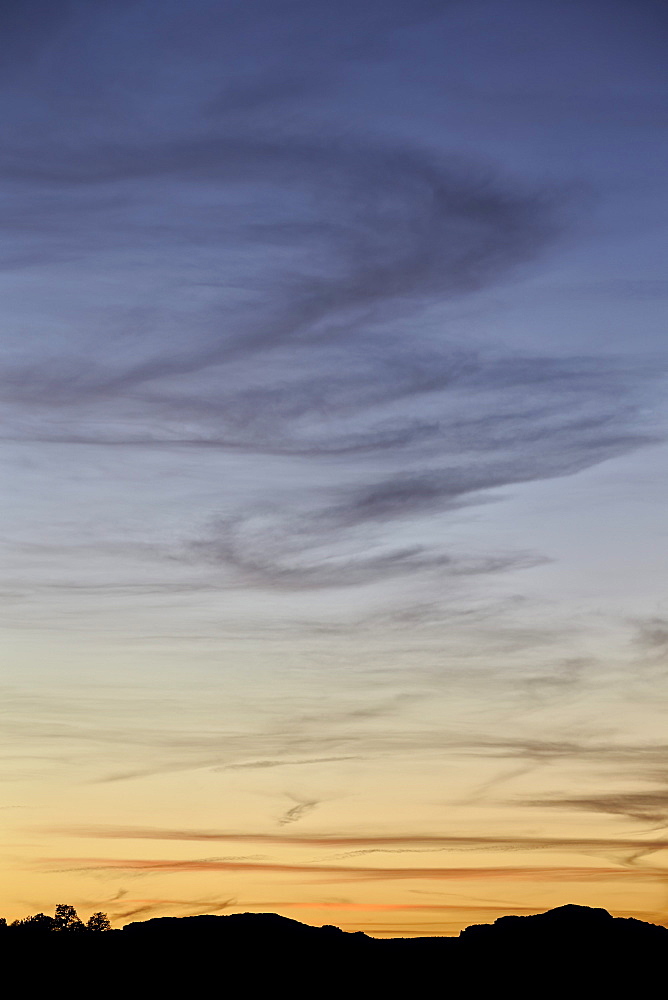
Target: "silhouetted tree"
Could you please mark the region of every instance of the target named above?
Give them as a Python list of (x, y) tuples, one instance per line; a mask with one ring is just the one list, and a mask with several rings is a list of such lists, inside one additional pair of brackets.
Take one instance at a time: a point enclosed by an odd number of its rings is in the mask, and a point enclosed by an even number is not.
[(30, 932), (50, 932), (58, 928), (56, 919), (42, 912), (24, 918), (20, 925), (23, 929)]
[(97, 911), (90, 916), (86, 925), (87, 930), (93, 932), (98, 933), (108, 931), (111, 927), (110, 922), (105, 912)]
[(59, 931), (68, 932), (78, 932), (84, 929), (84, 925), (73, 906), (65, 904), (57, 904), (55, 911), (55, 929)]

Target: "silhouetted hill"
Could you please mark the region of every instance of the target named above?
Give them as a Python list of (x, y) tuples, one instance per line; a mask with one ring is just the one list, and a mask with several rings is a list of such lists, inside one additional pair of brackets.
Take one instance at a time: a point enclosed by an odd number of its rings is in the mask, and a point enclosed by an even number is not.
[(668, 957), (668, 929), (630, 918), (614, 918), (604, 909), (567, 905), (534, 916), (504, 916), (492, 924), (468, 926), (457, 938), (374, 939), (362, 933), (348, 933), (331, 926), (315, 927), (272, 913), (248, 913), (219, 916), (167, 917), (129, 923), (120, 931), (68, 934), (9, 927), (1, 934), (5, 969), (18, 975), (23, 988), (78, 975), (88, 982), (102, 982), (98, 993), (123, 991), (125, 995), (189, 996), (220, 989), (253, 997), (286, 992), (308, 996), (387, 997), (464, 996), (473, 998), (510, 992), (513, 997), (576, 997), (620, 996), (649, 989), (655, 977), (663, 975)]
[(572, 948), (590, 947), (594, 944), (609, 945), (616, 942), (621, 946), (633, 944), (651, 948), (668, 948), (668, 928), (631, 918), (615, 918), (605, 909), (568, 904), (539, 914), (527, 916), (505, 916), (498, 919), (492, 924), (469, 926), (461, 932), (460, 939), (466, 947), (485, 948), (491, 946), (511, 946), (515, 943), (546, 947), (567, 945)]
[(268, 942), (296, 942), (301, 939), (311, 942), (321, 939), (328, 944), (335, 938), (358, 936), (347, 934), (340, 929), (332, 926), (316, 927), (273, 913), (262, 913), (248, 912), (222, 916), (204, 915), (188, 917), (165, 917), (130, 923), (124, 926), (123, 933), (127, 935), (146, 937), (171, 937), (175, 935), (189, 939), (224, 935), (227, 940), (251, 938)]

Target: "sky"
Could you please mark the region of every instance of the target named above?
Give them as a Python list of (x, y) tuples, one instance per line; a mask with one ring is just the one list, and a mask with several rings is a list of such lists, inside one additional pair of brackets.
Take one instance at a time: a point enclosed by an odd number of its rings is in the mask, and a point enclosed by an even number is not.
[(668, 676), (666, 379), (666, 9), (659, 0), (321, 0), (5, 0), (0, 9), (0, 329), (2, 333), (2, 906), (10, 920), (67, 902), (84, 915), (103, 909), (117, 925), (154, 916), (263, 911), (382, 936), (456, 934), (462, 926), (572, 902), (668, 924)]

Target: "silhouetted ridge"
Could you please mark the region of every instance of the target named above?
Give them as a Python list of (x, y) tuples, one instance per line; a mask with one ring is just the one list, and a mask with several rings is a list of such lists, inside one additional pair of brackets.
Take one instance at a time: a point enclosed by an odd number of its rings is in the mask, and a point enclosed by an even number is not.
[(296, 920), (273, 913), (247, 913), (224, 915), (205, 915), (186, 917), (164, 917), (126, 924), (122, 929), (125, 935), (154, 937), (158, 936), (201, 937), (221, 936), (239, 938), (251, 937), (255, 939), (261, 938), (268, 943), (275, 941), (285, 942), (303, 938), (311, 941), (320, 940), (330, 942), (332, 937), (367, 937), (360, 932), (352, 935), (330, 925), (319, 927), (302, 923)]
[(464, 929), (459, 939), (467, 945), (492, 946), (501, 943), (506, 947), (514, 942), (524, 944), (529, 940), (534, 944), (541, 944), (549, 947), (568, 943), (571, 948), (580, 949), (602, 944), (608, 945), (614, 942), (661, 943), (668, 948), (668, 929), (632, 918), (615, 918), (605, 909), (568, 904), (539, 914), (523, 916), (505, 916), (497, 919), (493, 924), (473, 925)]
[(29, 996), (77, 973), (80, 982), (97, 982), (101, 970), (114, 970), (108, 987), (132, 983), (131, 996), (196, 997), (215, 989), (251, 997), (297, 992), (310, 996), (416, 998), (431, 996), (437, 983), (439, 996), (477, 998), (499, 995), (533, 999), (568, 995), (568, 999), (643, 995), (664, 972), (668, 955), (668, 929), (631, 918), (614, 918), (604, 909), (567, 905), (534, 915), (501, 917), (491, 924), (473, 925), (462, 931), (459, 937), (379, 939), (329, 926), (315, 927), (271, 912), (157, 918), (128, 924), (121, 930), (105, 930), (102, 919), (85, 926), (71, 916), (52, 919), (41, 914), (0, 930), (6, 974), (33, 988)]

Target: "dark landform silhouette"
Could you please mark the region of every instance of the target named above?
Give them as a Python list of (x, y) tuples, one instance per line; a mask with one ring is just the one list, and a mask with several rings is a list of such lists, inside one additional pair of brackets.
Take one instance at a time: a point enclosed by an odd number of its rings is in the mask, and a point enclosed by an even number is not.
[(94, 990), (98, 995), (173, 996), (237, 992), (249, 997), (272, 995), (371, 997), (380, 996), (544, 997), (549, 996), (592, 997), (633, 995), (657, 985), (663, 991), (668, 960), (668, 928), (632, 918), (612, 917), (606, 910), (569, 904), (536, 915), (499, 917), (493, 924), (469, 925), (458, 937), (372, 938), (361, 932), (345, 932), (334, 926), (315, 927), (272, 913), (245, 913), (222, 916), (161, 917), (127, 924), (120, 930), (111, 930), (105, 914), (96, 912), (85, 925), (71, 906), (57, 906), (55, 917), (39, 914), (11, 924), (0, 922), (0, 944), (6, 976), (27, 995), (60, 982), (80, 983), (77, 992)]

